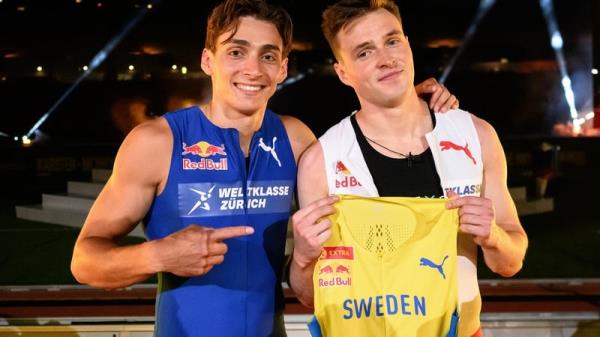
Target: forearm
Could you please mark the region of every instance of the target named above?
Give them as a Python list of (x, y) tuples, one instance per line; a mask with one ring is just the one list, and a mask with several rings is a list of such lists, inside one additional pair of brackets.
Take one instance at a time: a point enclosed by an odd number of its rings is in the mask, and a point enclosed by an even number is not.
[(290, 269), (290, 286), (298, 299), (302, 304), (308, 307), (313, 307), (314, 299), (313, 277), (313, 273), (316, 261), (313, 262), (307, 265), (300, 264), (296, 259), (292, 258)]
[(71, 267), (72, 272), (78, 282), (101, 288), (123, 288), (145, 280), (160, 270), (156, 257), (155, 250), (156, 240), (128, 246), (119, 246), (110, 239), (98, 237), (88, 237), (78, 241), (75, 247)]
[(483, 253), (486, 264), (492, 271), (506, 277), (510, 277), (516, 274), (522, 267), (528, 244), (527, 236), (523, 232), (517, 231), (506, 231), (496, 225), (495, 238), (491, 244), (482, 246)]

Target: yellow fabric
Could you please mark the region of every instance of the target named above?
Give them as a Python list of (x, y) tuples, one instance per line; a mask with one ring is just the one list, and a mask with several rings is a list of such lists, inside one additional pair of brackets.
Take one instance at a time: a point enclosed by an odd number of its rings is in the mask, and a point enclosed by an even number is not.
[(458, 211), (445, 209), (446, 199), (426, 199), (418, 198), (341, 196), (341, 200), (336, 204), (337, 212), (332, 217), (332, 234), (316, 264), (313, 279), (315, 294), (315, 314), (324, 337), (343, 336), (405, 336), (445, 336), (449, 329), (452, 313), (457, 309), (457, 275), (456, 271)]

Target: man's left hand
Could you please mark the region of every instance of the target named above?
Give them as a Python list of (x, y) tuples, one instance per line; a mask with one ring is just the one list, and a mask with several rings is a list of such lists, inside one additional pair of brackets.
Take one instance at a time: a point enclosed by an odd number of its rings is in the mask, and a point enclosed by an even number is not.
[(469, 196), (450, 199), (446, 204), (446, 208), (450, 209), (459, 208), (459, 220), (461, 232), (473, 235), (475, 243), (485, 248), (491, 248), (496, 246), (498, 226), (495, 221), (495, 213), (492, 200), (483, 197)]
[(415, 86), (415, 88), (417, 95), (423, 98), (423, 96), (431, 95), (428, 102), (429, 107), (435, 111), (433, 112), (446, 112), (450, 109), (459, 109), (459, 102), (455, 95), (451, 94), (447, 88), (442, 84), (437, 82), (436, 78), (430, 78)]

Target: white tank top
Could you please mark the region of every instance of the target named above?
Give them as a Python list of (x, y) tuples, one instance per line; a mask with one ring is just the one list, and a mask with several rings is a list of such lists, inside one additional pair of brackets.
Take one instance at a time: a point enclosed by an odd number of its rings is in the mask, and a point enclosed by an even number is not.
[[(457, 109), (435, 114), (436, 121), (435, 128), (425, 136), (431, 150), (445, 197), (451, 191), (461, 196), (480, 196), (483, 177), (483, 165), (479, 138), (469, 112)], [(318, 139), (323, 151), (329, 194), (345, 194), (375, 197), (379, 195), (369, 171), (348, 116), (332, 127)], [(459, 289), (458, 294), (461, 316), (459, 327), (459, 335), (469, 336), (479, 328), (479, 315), (481, 303), (477, 278), (475, 245), (470, 237), (459, 235), (457, 267), (459, 276)]]

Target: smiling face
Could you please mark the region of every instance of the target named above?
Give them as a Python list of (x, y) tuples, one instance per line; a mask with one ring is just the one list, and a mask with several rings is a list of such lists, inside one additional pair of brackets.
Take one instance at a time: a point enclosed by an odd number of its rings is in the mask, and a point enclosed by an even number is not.
[(339, 60), (335, 65), (335, 69), (341, 81), (353, 88), (361, 101), (384, 107), (394, 107), (399, 105), (407, 94), (414, 90), (414, 67), (412, 53), (407, 39), (403, 32), (402, 26), (399, 19), (385, 9), (379, 9), (355, 19), (342, 28), (336, 35), (336, 40), (338, 47)]
[(244, 16), (239, 19), (239, 23), (235, 34), (231, 37), (231, 30), (225, 32), (218, 37), (215, 50), (204, 49), (202, 57), (202, 70), (211, 77), (213, 92), (212, 104), (220, 104), (223, 109), (236, 111), (248, 115), (254, 114), (265, 110), (268, 100), (274, 93), (278, 84), (282, 82), (287, 75), (287, 58), (282, 57), (283, 44), (281, 36), (273, 23), (256, 19), (252, 17)]

